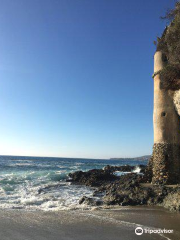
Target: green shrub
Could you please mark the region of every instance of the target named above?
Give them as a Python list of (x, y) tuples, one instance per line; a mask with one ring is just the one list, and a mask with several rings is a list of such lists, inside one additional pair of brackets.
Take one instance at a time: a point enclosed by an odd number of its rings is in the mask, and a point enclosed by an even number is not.
[(157, 51), (162, 51), (163, 53), (166, 57), (166, 63), (163, 70), (160, 73), (160, 75), (162, 83), (162, 87), (169, 89), (175, 90), (180, 89), (180, 84), (178, 83), (180, 79), (180, 1), (178, 1), (174, 10), (172, 10), (168, 11), (166, 15), (163, 19), (167, 19), (170, 23), (169, 25), (164, 31), (161, 37), (157, 39)]

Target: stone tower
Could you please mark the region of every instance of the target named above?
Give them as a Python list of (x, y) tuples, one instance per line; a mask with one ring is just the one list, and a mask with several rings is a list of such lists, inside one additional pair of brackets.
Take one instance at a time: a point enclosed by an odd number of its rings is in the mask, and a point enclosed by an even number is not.
[(161, 71), (164, 65), (168, 63), (161, 51), (156, 51), (154, 58), (154, 111), (153, 115), (154, 131), (154, 141), (152, 161), (152, 173), (153, 175), (152, 182), (156, 184), (160, 184), (164, 183), (167, 184), (180, 183), (180, 118), (177, 112), (173, 101), (175, 92), (171, 90), (166, 90), (162, 88), (162, 86), (159, 71)]

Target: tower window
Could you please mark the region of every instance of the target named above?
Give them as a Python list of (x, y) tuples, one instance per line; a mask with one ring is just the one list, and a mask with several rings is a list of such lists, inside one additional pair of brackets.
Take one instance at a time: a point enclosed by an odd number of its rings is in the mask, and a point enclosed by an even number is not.
[(167, 116), (166, 115), (166, 112), (162, 112), (161, 115), (163, 117)]

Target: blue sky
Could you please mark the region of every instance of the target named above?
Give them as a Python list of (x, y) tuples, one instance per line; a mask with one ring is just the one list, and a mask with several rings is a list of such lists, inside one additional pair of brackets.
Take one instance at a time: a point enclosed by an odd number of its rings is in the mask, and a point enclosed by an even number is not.
[(121, 157), (133, 157), (151, 153), (153, 142), (153, 125), (152, 121), (153, 103), (153, 81), (151, 77), (153, 72), (153, 56), (155, 49), (153, 42), (162, 32), (167, 23), (159, 19), (165, 13), (166, 9), (174, 6), (174, 0), (152, 1), (136, 0), (37, 0), (0, 0), (0, 113), (0, 154), (16, 155), (100, 158)]

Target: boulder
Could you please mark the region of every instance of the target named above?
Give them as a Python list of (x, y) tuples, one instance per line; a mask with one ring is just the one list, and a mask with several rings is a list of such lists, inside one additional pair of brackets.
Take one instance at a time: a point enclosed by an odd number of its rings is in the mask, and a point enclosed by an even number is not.
[(177, 189), (168, 194), (165, 198), (163, 202), (163, 206), (166, 208), (167, 208), (171, 211), (180, 211), (180, 188), (177, 188)]
[(72, 182), (77, 182), (83, 184), (87, 186), (96, 187), (100, 186), (108, 182), (114, 181), (114, 180), (118, 178), (118, 177), (111, 173), (112, 172), (105, 171), (101, 169), (95, 169), (85, 172), (80, 171), (72, 173), (69, 174), (69, 176), (72, 180)]
[(102, 201), (94, 199), (95, 198), (92, 198), (84, 196), (79, 200), (79, 204), (84, 204), (94, 206), (99, 206), (103, 204)]

